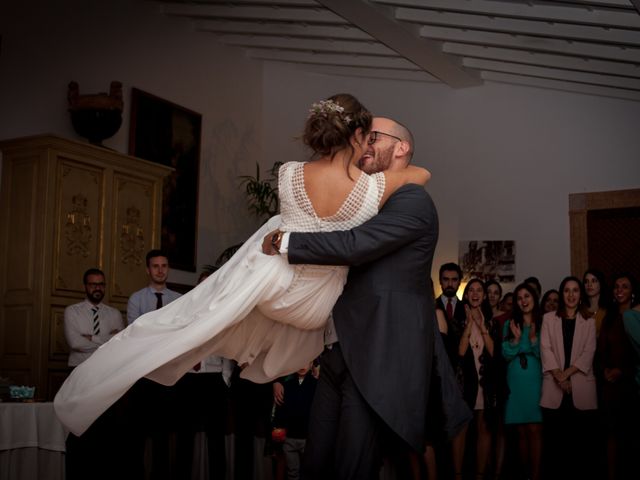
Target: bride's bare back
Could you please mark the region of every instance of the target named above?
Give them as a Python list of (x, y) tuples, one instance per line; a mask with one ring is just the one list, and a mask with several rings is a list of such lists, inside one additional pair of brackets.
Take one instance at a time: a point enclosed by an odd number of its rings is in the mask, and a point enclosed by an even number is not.
[[(336, 214), (347, 199), (361, 175), (367, 175), (350, 162), (348, 173), (339, 153), (332, 161), (326, 157), (304, 165), (304, 188), (317, 216), (321, 218), (331, 217)], [(380, 201), (379, 208), (383, 205), (392, 193), (402, 186), (408, 183), (423, 185), (430, 179), (430, 173), (425, 169), (411, 165), (399, 170), (385, 171), (385, 190)]]

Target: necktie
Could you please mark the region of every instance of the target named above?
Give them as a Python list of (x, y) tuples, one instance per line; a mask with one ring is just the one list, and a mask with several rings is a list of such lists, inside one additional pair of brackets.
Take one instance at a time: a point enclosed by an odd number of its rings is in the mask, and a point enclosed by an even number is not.
[(93, 335), (99, 335), (100, 331), (99, 317), (98, 312), (98, 307), (94, 307), (91, 309), (93, 313), (93, 320), (92, 318), (93, 326)]
[(162, 298), (163, 294), (159, 292), (155, 292), (156, 298), (157, 296), (156, 309), (158, 309), (162, 308), (163, 304)]
[(452, 320), (453, 318), (453, 309), (452, 302), (451, 298), (449, 298), (446, 307), (446, 312), (448, 320)]

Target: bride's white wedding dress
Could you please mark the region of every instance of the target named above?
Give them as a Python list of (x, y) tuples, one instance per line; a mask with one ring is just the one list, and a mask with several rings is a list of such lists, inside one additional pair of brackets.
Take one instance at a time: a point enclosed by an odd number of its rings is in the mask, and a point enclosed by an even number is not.
[(62, 423), (74, 434), (80, 435), (139, 379), (145, 377), (165, 385), (172, 385), (201, 359), (209, 355), (217, 355), (236, 360), (240, 365), (247, 364), (240, 376), (255, 382), (264, 383), (301, 368), (319, 355), (323, 348), (323, 331), (332, 309), (345, 284), (348, 268), (341, 266), (289, 265), (283, 255), (269, 256), (261, 253), (263, 236), (277, 228), (283, 231), (312, 232), (347, 230), (363, 223), (376, 214), (384, 189), (384, 174), (362, 174), (336, 214), (322, 218), (317, 216), (304, 188), (304, 162), (290, 162), (281, 166), (279, 176), (281, 215), (273, 218), (252, 236), (224, 266), (191, 291), (163, 308), (143, 315), (101, 347), (87, 360), (74, 369), (55, 397), (55, 410)]

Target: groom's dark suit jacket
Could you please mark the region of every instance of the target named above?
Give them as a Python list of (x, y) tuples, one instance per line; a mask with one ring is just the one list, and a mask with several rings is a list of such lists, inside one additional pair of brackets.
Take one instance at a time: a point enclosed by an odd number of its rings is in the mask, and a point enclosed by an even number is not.
[(360, 392), (368, 403), (387, 425), (417, 451), (423, 451), (425, 416), (428, 397), (434, 345), (434, 303), (430, 276), (434, 251), (438, 237), (438, 218), (434, 204), (423, 188), (416, 185), (406, 185), (395, 192), (376, 216), (353, 230), (318, 234), (292, 233), (289, 240), (288, 253), (290, 263), (300, 263), (351, 266), (346, 286), (333, 311), (334, 322), (346, 364)]

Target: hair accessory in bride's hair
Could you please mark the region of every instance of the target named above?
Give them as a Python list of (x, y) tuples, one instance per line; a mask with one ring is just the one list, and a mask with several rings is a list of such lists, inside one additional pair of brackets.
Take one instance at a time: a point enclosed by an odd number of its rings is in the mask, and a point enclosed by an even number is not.
[(330, 99), (328, 100), (323, 100), (317, 103), (313, 103), (309, 111), (309, 118), (315, 115), (319, 115), (327, 117), (331, 114), (336, 114), (347, 126), (352, 120), (350, 116), (344, 114), (344, 108), (337, 103)]

